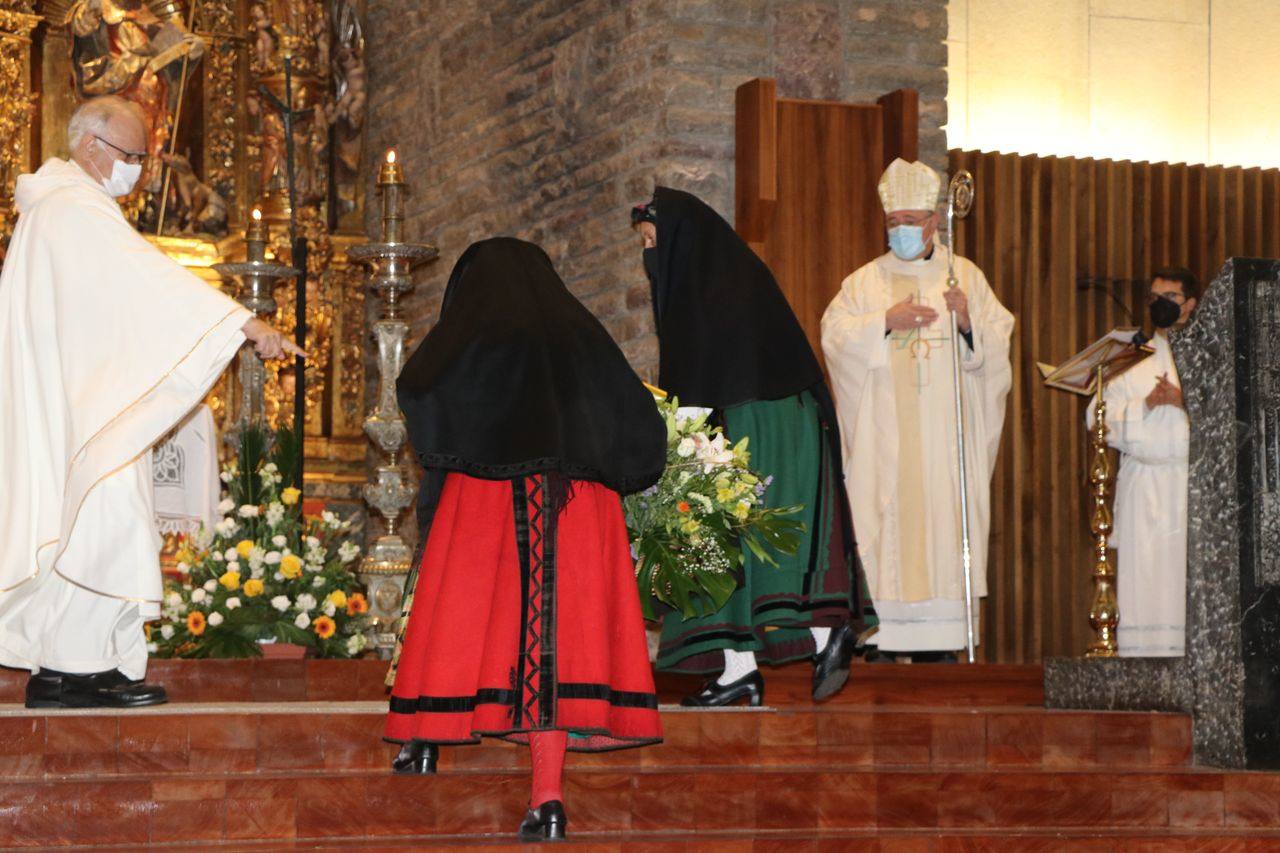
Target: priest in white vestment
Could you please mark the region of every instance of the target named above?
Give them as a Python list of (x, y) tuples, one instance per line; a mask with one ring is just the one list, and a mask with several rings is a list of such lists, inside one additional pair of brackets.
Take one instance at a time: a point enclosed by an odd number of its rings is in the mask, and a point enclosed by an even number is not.
[[(934, 241), (939, 222), (937, 208), (941, 179), (929, 166), (896, 159), (883, 174), (878, 188), (885, 211), (890, 251), (851, 274), (822, 317), (822, 344), (838, 408), (855, 535), (881, 626), (867, 641), (886, 655), (910, 654), (913, 660), (952, 660), (966, 645), (966, 617), (951, 348), (958, 345), (961, 356), (975, 625), (979, 599), (986, 594), (987, 543), (990, 520), (990, 482), (1000, 440), (1011, 376), (1009, 349), (1014, 317), (997, 300), (981, 271), (964, 257), (954, 259), (959, 287), (947, 289), (948, 249)], [(961, 340), (951, 341), (949, 311), (956, 311)]]
[(247, 336), (265, 358), (298, 349), (229, 297), (192, 275), (149, 243), (128, 224), (115, 198), (129, 194), (140, 172), (146, 144), (145, 122), (135, 104), (105, 96), (79, 106), (67, 128), (72, 160), (49, 159), (37, 172), (17, 178), (15, 199), (19, 215), (0, 279), (0, 543), (0, 665), (31, 670), (26, 703), (32, 707), (139, 706), (165, 701), (163, 687), (143, 683), (147, 662), (143, 622), (158, 617), (162, 590), (152, 484), (152, 446), (198, 403)]
[[(1155, 353), (1108, 384), (1104, 390), (1108, 444), (1121, 452), (1114, 504), (1114, 526), (1109, 543), (1117, 552), (1118, 653), (1124, 657), (1173, 657), (1185, 655), (1189, 422), (1184, 407), (1179, 377), (1166, 330), (1186, 322), (1196, 307), (1200, 284), (1190, 270), (1171, 268), (1156, 272), (1150, 290), (1149, 311), (1156, 331), (1150, 343)], [(1087, 408), (1086, 425), (1093, 428), (1093, 405)]]

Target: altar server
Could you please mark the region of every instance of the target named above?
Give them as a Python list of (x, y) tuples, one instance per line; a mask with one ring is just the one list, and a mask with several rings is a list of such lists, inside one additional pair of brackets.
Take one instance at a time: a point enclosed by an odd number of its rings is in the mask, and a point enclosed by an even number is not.
[(875, 615), (855, 553), (852, 520), (845, 497), (836, 414), (819, 365), (806, 336), (768, 267), (715, 210), (690, 193), (658, 186), (650, 203), (632, 209), (633, 226), (640, 234), (644, 266), (650, 279), (660, 350), (659, 385), (683, 405), (714, 410), (731, 442), (748, 438), (752, 469), (771, 481), (764, 500), (769, 507), (801, 506), (797, 519), (806, 527), (796, 554), (777, 554), (774, 566), (745, 550), (741, 586), (716, 614), (685, 619), (673, 612), (663, 619), (658, 668), (713, 675), (700, 692), (683, 700), (686, 706), (720, 706), (745, 699), (750, 705), (763, 703), (765, 682), (757, 666), (811, 658), (814, 663), (811, 692), (814, 699), (828, 699), (845, 685), (858, 637), (874, 624)]
[[(870, 639), (882, 653), (909, 653), (916, 660), (955, 660), (955, 652), (967, 646), (951, 348), (958, 345), (961, 356), (974, 602), (985, 594), (990, 481), (998, 449), (1011, 377), (1009, 347), (1014, 318), (996, 299), (981, 271), (964, 257), (954, 259), (959, 286), (948, 290), (948, 250), (935, 242), (940, 176), (925, 164), (896, 159), (877, 185), (886, 216), (889, 251), (847, 277), (822, 320), (822, 344), (837, 399), (846, 463), (858, 477), (847, 479), (860, 551), (880, 619), (879, 632)], [(961, 340), (950, 340), (949, 310), (956, 312)]]
[(148, 661), (142, 623), (158, 617), (162, 589), (152, 487), (152, 446), (196, 405), (247, 336), (267, 358), (301, 351), (239, 305), (171, 260), (130, 227), (115, 199), (130, 194), (145, 156), (146, 126), (135, 105), (116, 97), (88, 100), (73, 114), (67, 131), (72, 160), (49, 159), (36, 173), (18, 177), (14, 196), (19, 214), (0, 280), (0, 532), (0, 665), (30, 669), (26, 700), (29, 707), (138, 706), (164, 702), (163, 687), (142, 683)]
[[(1117, 551), (1118, 652), (1124, 657), (1172, 657), (1185, 655), (1187, 514), (1189, 427), (1178, 372), (1169, 342), (1168, 329), (1186, 324), (1196, 306), (1200, 291), (1199, 282), (1189, 270), (1174, 267), (1157, 271), (1150, 286), (1149, 313), (1156, 331), (1149, 343), (1155, 353), (1105, 386), (1107, 443), (1121, 452), (1114, 504), (1115, 527), (1109, 542)], [(1093, 405), (1087, 409), (1087, 426), (1093, 427)]]
[(396, 385), (412, 444), (429, 477), (421, 498), (430, 527), (392, 691), (386, 739), (405, 744), (398, 768), (431, 772), (436, 744), (472, 743), (487, 735), (530, 744), (534, 785), (519, 836), (525, 840), (563, 839), (567, 825), (560, 782), (566, 750), (599, 751), (660, 742), (661, 730), (635, 576), (620, 496), (656, 484), (666, 464), (666, 429), (652, 398), (602, 325), (571, 295), (539, 246), (499, 237), (473, 244), (460, 257), (447, 286), (439, 321), (408, 360)]

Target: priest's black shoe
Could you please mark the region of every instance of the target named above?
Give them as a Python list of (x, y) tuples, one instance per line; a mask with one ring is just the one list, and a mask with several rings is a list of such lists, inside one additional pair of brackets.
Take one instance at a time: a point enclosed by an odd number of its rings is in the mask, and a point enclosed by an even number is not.
[(816, 654), (812, 685), (812, 696), (815, 701), (822, 701), (834, 695), (843, 688), (849, 677), (852, 659), (856, 643), (851, 622), (846, 622), (831, 633), (824, 649)]
[(681, 705), (687, 707), (717, 707), (729, 705), (745, 697), (749, 706), (762, 706), (764, 695), (764, 680), (758, 668), (739, 679), (722, 686), (714, 679), (708, 682), (698, 694), (683, 699)]
[(518, 830), (518, 838), (523, 841), (559, 841), (566, 839), (567, 819), (562, 801), (551, 800), (528, 810)]
[(43, 669), (29, 678), (26, 693), (26, 707), (33, 708), (133, 708), (167, 703), (167, 694), (163, 687), (128, 678), (117, 670), (88, 674), (72, 674)]
[(422, 740), (415, 739), (404, 743), (399, 752), (392, 762), (392, 768), (396, 774), (411, 775), (409, 774), (426, 775), (435, 774), (438, 760), (438, 748), (435, 744)]

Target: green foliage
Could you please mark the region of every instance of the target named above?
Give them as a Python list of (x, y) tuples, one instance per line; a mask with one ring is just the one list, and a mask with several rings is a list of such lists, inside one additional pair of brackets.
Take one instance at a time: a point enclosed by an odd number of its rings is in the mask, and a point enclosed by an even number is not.
[(668, 464), (658, 485), (624, 499), (628, 529), (637, 563), (637, 577), (645, 618), (656, 619), (655, 602), (678, 611), (683, 618), (706, 616), (719, 610), (734, 592), (744, 560), (744, 547), (766, 564), (777, 566), (775, 554), (794, 554), (805, 530), (804, 524), (793, 517), (802, 507), (766, 508), (763, 500), (770, 481), (760, 479), (749, 467), (748, 438), (730, 446), (720, 428), (707, 426), (706, 417), (678, 417), (678, 400), (656, 400), (668, 428)]
[(304, 516), (297, 482), (295, 433), (284, 429), (273, 435), (252, 426), (242, 431), (236, 459), (222, 473), (227, 495), (220, 507), (224, 518), (211, 530), (203, 529), (181, 545), (177, 557), (181, 581), (168, 580), (161, 621), (150, 629), (159, 656), (195, 658), (251, 657), (260, 655), (262, 641), (306, 645), (321, 657), (350, 657), (364, 649), (368, 605), (351, 570), (360, 548), (350, 541), (350, 525), (328, 511), (317, 517)]

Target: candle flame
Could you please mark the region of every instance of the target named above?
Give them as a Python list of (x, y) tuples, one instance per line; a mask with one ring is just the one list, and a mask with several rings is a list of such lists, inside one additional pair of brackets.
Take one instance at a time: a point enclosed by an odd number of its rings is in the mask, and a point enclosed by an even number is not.
[(251, 213), (252, 219), (255, 221), (260, 221), (262, 217), (262, 213), (258, 208), (254, 208)]
[(396, 161), (396, 153), (394, 149), (388, 149), (386, 156), (386, 162), (389, 164), (394, 164)]

